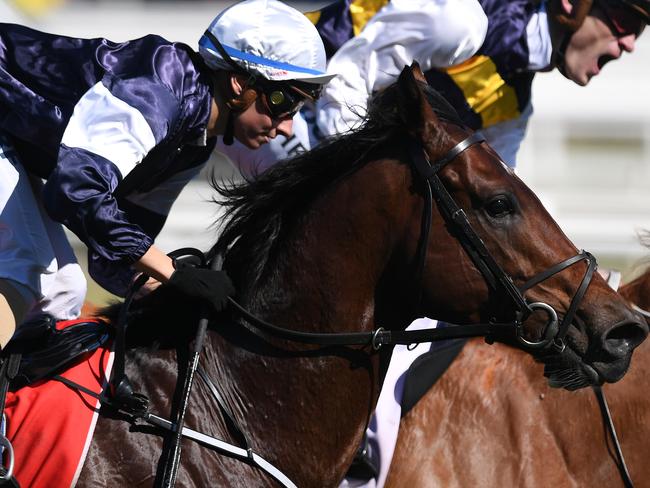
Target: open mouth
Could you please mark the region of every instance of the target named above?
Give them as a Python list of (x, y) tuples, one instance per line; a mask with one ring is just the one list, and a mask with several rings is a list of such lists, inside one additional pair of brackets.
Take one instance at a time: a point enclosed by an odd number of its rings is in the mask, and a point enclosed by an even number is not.
[(600, 56), (598, 59), (597, 63), (599, 71), (609, 62), (613, 60), (618, 59), (617, 58), (611, 55), (607, 54), (606, 55)]
[[(623, 377), (629, 368), (631, 357), (631, 350), (646, 338), (647, 332), (639, 329), (637, 320), (625, 320), (618, 323), (606, 335), (607, 349), (590, 348), (586, 340), (587, 334), (586, 325), (579, 316), (575, 316), (571, 326), (575, 329), (576, 334), (569, 333), (561, 342), (565, 345), (560, 351), (554, 344), (539, 351), (535, 356), (536, 360), (544, 364), (544, 374), (548, 379), (550, 387), (563, 388), (569, 390), (574, 390), (589, 386), (600, 385), (606, 382), (611, 383), (618, 381)], [(558, 320), (561, 324), (565, 318), (558, 313)]]

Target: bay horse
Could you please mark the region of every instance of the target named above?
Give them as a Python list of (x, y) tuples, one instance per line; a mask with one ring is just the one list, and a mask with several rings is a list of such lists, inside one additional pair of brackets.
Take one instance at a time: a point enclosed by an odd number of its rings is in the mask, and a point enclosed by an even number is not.
[[(538, 303), (516, 335), (493, 338), (531, 345), (530, 352), (550, 366), (546, 374), (559, 386), (617, 381), (626, 373), (633, 350), (647, 337), (647, 324), (593, 272), (592, 259), (574, 248), (534, 195), (489, 148), (464, 127), (452, 108), (424, 83), (419, 67), (406, 68), (395, 83), (372, 99), (366, 123), (357, 130), (324, 142), (312, 151), (270, 169), (250, 184), (218, 186), (227, 211), (225, 224), (211, 255), (225, 253), (224, 266), (238, 287), (237, 301), (260, 319), (302, 332), (365, 332), (377, 338), (378, 327), (398, 333), (421, 314), (460, 324), (506, 320), (521, 316), (515, 305)], [(234, 417), (231, 422), (215, 402), (207, 383), (196, 382), (190, 401), (185, 425), (236, 444), (239, 440), (233, 422), (250, 439), (251, 447), (300, 487), (336, 487), (347, 471), (375, 404), (391, 347), (306, 345), (262, 333), (232, 309), (212, 318), (200, 364)], [(151, 411), (169, 417), (175, 382), (183, 366), (201, 306), (163, 286), (134, 303), (129, 314), (127, 372), (135, 390), (149, 396)], [(77, 486), (148, 486), (160, 480), (159, 462), (164, 432), (147, 426), (132, 426), (106, 408), (98, 422)], [(272, 487), (278, 484), (260, 469), (185, 440), (178, 486)], [(435, 205), (428, 198), (427, 179), (434, 182), (438, 178), (462, 209), (445, 216), (438, 187)], [(426, 180), (412, 164), (414, 157), (431, 161)], [(562, 335), (553, 316), (570, 317)], [(534, 349), (534, 344), (548, 344), (549, 336), (555, 346)], [(471, 238), (470, 252), (459, 242)]]
[[(611, 438), (607, 434), (596, 398), (589, 389), (571, 392), (550, 388), (540, 377), (541, 366), (521, 351), (501, 344), (488, 348), (475, 339), (466, 344), (460, 354), (439, 380), (402, 419), (394, 456), (384, 487), (416, 486), (420, 487), (475, 487), (514, 486), (531, 488), (552, 486), (609, 487), (626, 486), (618, 467)], [(636, 487), (650, 487), (650, 464), (646, 458), (650, 439), (650, 344), (644, 343), (636, 351), (630, 370), (622, 381), (602, 388), (605, 392), (630, 479)], [(650, 268), (622, 288), (618, 292), (633, 304), (645, 311), (650, 310)]]

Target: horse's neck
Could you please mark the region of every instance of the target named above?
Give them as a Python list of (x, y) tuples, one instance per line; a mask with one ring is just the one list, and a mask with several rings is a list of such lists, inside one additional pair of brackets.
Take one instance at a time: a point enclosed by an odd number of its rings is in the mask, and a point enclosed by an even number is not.
[[(522, 351), (497, 343), (489, 347), (478, 338), (469, 342), (441, 379), (415, 406), (401, 422), (399, 437), (386, 487), (416, 486), (421, 487), (456, 486), (520, 486), (525, 478), (525, 486), (540, 487), (549, 486), (548, 474), (553, 472), (554, 486), (612, 486), (612, 480), (619, 484), (619, 475), (608, 447), (596, 399), (589, 388), (571, 392), (549, 387), (542, 375), (543, 367)], [(650, 344), (644, 343), (635, 352), (629, 373), (620, 382), (605, 385), (604, 389), (632, 476), (635, 481), (647, 479), (646, 447), (650, 433), (650, 402), (646, 393), (650, 387)], [(448, 466), (461, 464), (465, 468), (450, 471)], [(466, 463), (469, 452), (473, 462)], [(485, 467), (500, 466), (497, 470)]]
[[(301, 223), (295, 227), (285, 242), (283, 248), (266, 267), (269, 271), (250, 293), (249, 306), (263, 315), (281, 320), (300, 328), (322, 332), (353, 330), (371, 330), (374, 326), (377, 296), (385, 291), (380, 283), (399, 280), (395, 272), (388, 267), (397, 243), (403, 240), (403, 233), (407, 225), (402, 211), (407, 187), (403, 177), (394, 177), (395, 172), (407, 173), (408, 169), (395, 162), (375, 162), (364, 167), (316, 202)], [(398, 180), (400, 184), (396, 185), (389, 180)]]
[[(248, 333), (237, 337), (226, 334), (214, 337), (212, 357), (205, 357), (221, 377), (220, 383), (231, 408), (255, 442), (255, 447), (284, 465), (302, 466), (295, 480), (301, 486), (310, 486), (320, 478), (323, 487), (336, 481), (351, 459), (378, 395), (378, 359), (367, 350), (344, 348), (318, 348), (274, 340), (264, 341)], [(327, 198), (316, 203), (304, 223), (294, 230), (283, 250), (268, 267), (272, 270), (249, 296), (246, 306), (268, 321), (291, 329), (315, 332), (371, 331), (375, 326), (375, 299), (393, 250), (398, 221), (385, 221), (399, 210), (376, 212), (378, 205), (398, 205), (384, 186), (382, 196), (371, 192), (366, 183), (363, 195), (359, 193), (360, 183), (354, 176)], [(379, 177), (370, 169), (358, 178)], [(296, 458), (301, 450), (309, 454), (298, 462)]]

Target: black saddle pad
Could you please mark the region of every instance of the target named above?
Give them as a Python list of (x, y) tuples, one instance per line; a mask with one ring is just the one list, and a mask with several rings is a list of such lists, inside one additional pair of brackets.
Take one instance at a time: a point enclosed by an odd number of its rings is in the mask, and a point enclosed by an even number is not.
[(91, 320), (74, 323), (61, 330), (57, 330), (55, 318), (48, 316), (42, 316), (27, 323), (22, 324), (7, 346), (2, 352), (2, 358), (7, 357), (12, 354), (21, 354), (21, 359), (17, 375), (11, 381), (10, 389), (14, 391), (22, 387), (61, 372), (66, 367), (85, 354), (95, 350), (106, 343), (111, 337), (112, 331), (108, 324), (99, 320)]
[(461, 351), (467, 341), (466, 339), (454, 339), (435, 344), (432, 350), (418, 357), (412, 364), (406, 374), (403, 391), (402, 402), (402, 417), (404, 417), (426, 393), (444, 373)]

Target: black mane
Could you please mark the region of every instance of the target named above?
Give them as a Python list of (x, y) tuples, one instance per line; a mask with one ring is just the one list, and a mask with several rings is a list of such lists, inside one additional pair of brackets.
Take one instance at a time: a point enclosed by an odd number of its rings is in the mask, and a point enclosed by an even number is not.
[[(220, 253), (226, 256), (226, 267), (229, 271), (237, 270), (238, 281), (253, 284), (263, 275), (266, 264), (288, 230), (313, 199), (338, 180), (356, 171), (381, 152), (380, 157), (389, 157), (396, 147), (395, 140), (401, 136), (405, 136), (407, 124), (399, 103), (397, 85), (393, 84), (372, 98), (363, 124), (358, 128), (342, 135), (328, 138), (310, 151), (284, 161), (270, 168), (254, 180), (240, 183), (221, 183), (213, 179), (212, 183), (221, 198), (215, 200), (227, 210), (221, 220), (222, 231), (219, 239), (210, 252), (210, 257)], [(423, 85), (429, 103), (439, 117), (458, 125), (463, 125), (457, 113), (444, 97), (430, 87)]]

